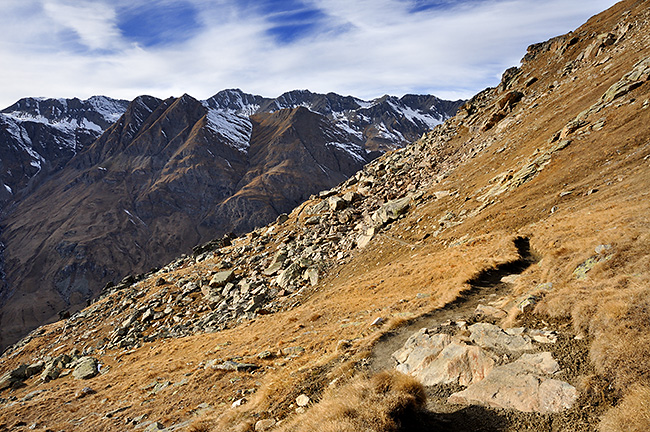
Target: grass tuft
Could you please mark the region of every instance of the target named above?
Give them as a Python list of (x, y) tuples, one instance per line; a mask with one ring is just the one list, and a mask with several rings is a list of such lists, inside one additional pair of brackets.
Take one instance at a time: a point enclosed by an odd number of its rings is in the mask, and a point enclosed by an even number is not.
[(650, 430), (650, 387), (646, 385), (638, 385), (633, 387), (618, 406), (610, 410), (604, 415), (599, 428), (599, 432), (645, 432)]
[(339, 388), (327, 391), (320, 402), (303, 414), (296, 417), (290, 422), (278, 429), (279, 432), (355, 432), (361, 430), (371, 432), (387, 432), (396, 431), (405, 426), (404, 422), (414, 417), (418, 410), (422, 409), (426, 401), (426, 396), (423, 386), (413, 378), (395, 371), (383, 371), (370, 378), (358, 378)]

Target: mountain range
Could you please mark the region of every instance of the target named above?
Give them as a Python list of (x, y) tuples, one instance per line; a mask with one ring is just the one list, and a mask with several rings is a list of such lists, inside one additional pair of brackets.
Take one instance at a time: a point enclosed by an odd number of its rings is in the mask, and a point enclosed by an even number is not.
[[(35, 329), (0, 355), (0, 432), (54, 431), (279, 432), (522, 431), (637, 432), (650, 430), (650, 153), (650, 2), (623, 0), (569, 33), (529, 46), (519, 66), (505, 70), (499, 83), (464, 102), (456, 114), (403, 148), (381, 154), (349, 177), (338, 171), (368, 151), (363, 145), (346, 148), (329, 144), (347, 135), (327, 117), (302, 106), (249, 115), (251, 139), (243, 152), (234, 132), (214, 141), (205, 103), (186, 96), (176, 99), (138, 98), (107, 131), (5, 212), (2, 237), (24, 246), (36, 257), (32, 269), (48, 266), (48, 248), (82, 268), (69, 274), (90, 279), (93, 261), (108, 272), (123, 257), (116, 252), (134, 238), (140, 247), (177, 249), (185, 240), (211, 224), (210, 216), (189, 225), (179, 207), (203, 216), (202, 194), (218, 197), (242, 163), (247, 167), (232, 198), (214, 204), (220, 210), (244, 208), (247, 214), (277, 205), (283, 193), (292, 200), (306, 179), (299, 173), (345, 178), (331, 188), (308, 196), (285, 214), (269, 211), (273, 221), (244, 232), (218, 237), (155, 268), (113, 280), (85, 307)], [(62, 298), (67, 294), (62, 285), (33, 294), (17, 289), (12, 305), (21, 296)], [(164, 191), (190, 190), (160, 204)], [(197, 179), (210, 175), (218, 182), (213, 190)], [(134, 246), (129, 255), (145, 260), (147, 255)], [(71, 290), (69, 298), (85, 299), (82, 290)], [(6, 266), (22, 258), (5, 254)], [(44, 231), (56, 233), (31, 244)], [(67, 203), (64, 216), (54, 200)]]
[(2, 204), (0, 316), (0, 346), (6, 346), (32, 328), (57, 317), (59, 311), (78, 308), (97, 294), (105, 284), (117, 282), (126, 274), (144, 272), (195, 246), (230, 232), (241, 233), (270, 222), (313, 194), (342, 182), (383, 152), (400, 148), (455, 113), (462, 101), (448, 102), (432, 96), (408, 95), (401, 98), (387, 96), (368, 102), (353, 97), (294, 90), (274, 99), (246, 94), (239, 90), (225, 90), (202, 102), (188, 95), (164, 100), (144, 95), (130, 102), (98, 96), (85, 100), (24, 98), (0, 113), (0, 200)]

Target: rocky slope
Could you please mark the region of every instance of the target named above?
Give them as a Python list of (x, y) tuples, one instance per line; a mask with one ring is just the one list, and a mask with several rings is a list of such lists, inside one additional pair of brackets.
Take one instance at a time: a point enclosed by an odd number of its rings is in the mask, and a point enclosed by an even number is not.
[[(2, 355), (0, 425), (8, 430), (301, 430), (397, 430), (408, 422), (408, 430), (585, 431), (647, 430), (650, 387), (648, 359), (650, 262), (647, 248), (650, 121), (650, 11), (647, 2), (628, 0), (597, 16), (573, 32), (530, 47), (520, 68), (508, 70), (498, 87), (485, 90), (464, 105), (459, 114), (408, 147), (380, 157), (331, 190), (315, 195), (275, 222), (238, 237), (219, 239), (152, 272), (127, 278), (104, 291), (100, 300), (69, 318), (40, 328)], [(395, 381), (383, 374), (362, 386), (363, 375), (396, 367), (424, 382), (428, 403), (412, 381)], [(375, 392), (389, 399), (369, 418), (367, 399), (377, 400)], [(413, 404), (401, 404), (398, 391), (409, 393)], [(258, 116), (261, 126), (283, 120)], [(365, 396), (345, 402), (355, 388)]]
[[(267, 223), (315, 193), (342, 182), (381, 152), (366, 149), (399, 147), (448, 117), (459, 103), (441, 101), (431, 96), (386, 97), (370, 102), (334, 94), (320, 95), (304, 91), (287, 93), (276, 99), (267, 99), (228, 89), (203, 102), (188, 96), (163, 100), (143, 95), (126, 106), (125, 102), (96, 97), (85, 101), (24, 99), (5, 110), (7, 165), (18, 164), (22, 169), (8, 167), (7, 176), (22, 173), (18, 181), (9, 176), (5, 190), (9, 195), (2, 222), (2, 285), (0, 289), (0, 347), (6, 346), (36, 326), (54, 318), (59, 311), (83, 305), (108, 282), (116, 282), (129, 272), (144, 272), (201, 243), (230, 231), (243, 232)], [(377, 127), (387, 131), (380, 140), (371, 129)]]

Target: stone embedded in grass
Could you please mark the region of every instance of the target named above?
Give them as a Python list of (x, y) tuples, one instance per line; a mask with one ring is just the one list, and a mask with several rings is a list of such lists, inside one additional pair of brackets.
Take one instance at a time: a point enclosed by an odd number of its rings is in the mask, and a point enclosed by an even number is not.
[(232, 371), (251, 371), (260, 367), (254, 364), (245, 363), (241, 363), (234, 361), (229, 360), (224, 362), (220, 363), (216, 360), (211, 360), (206, 363), (205, 369), (210, 368), (221, 370)]
[(300, 407), (304, 407), (308, 405), (310, 401), (310, 399), (307, 395), (303, 394), (302, 394), (296, 398), (296, 404)]
[(584, 262), (576, 267), (573, 273), (574, 277), (578, 280), (583, 280), (587, 278), (587, 273), (593, 269), (598, 263), (603, 262), (609, 260), (613, 257), (613, 254), (604, 254), (612, 247), (608, 245), (599, 245), (596, 249), (598, 256), (593, 256), (589, 258)]
[(263, 432), (271, 429), (275, 426), (277, 422), (273, 419), (263, 419), (265, 420), (260, 420), (255, 423), (255, 427), (254, 428), (255, 432)]

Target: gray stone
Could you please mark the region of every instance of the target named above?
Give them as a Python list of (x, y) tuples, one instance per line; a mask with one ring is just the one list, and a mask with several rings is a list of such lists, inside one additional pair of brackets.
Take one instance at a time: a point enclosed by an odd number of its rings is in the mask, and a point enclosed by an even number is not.
[(267, 276), (271, 276), (276, 274), (282, 269), (283, 265), (287, 258), (287, 253), (283, 250), (279, 250), (274, 256), (271, 262), (268, 267), (264, 270), (263, 274)]
[(342, 198), (338, 196), (333, 196), (328, 199), (328, 201), (329, 207), (331, 211), (338, 211), (342, 210), (347, 206), (347, 202)]
[(16, 368), (4, 374), (0, 379), (0, 390), (2, 390), (20, 385), (21, 382), (27, 378), (25, 372), (28, 367), (27, 365), (21, 365)]
[(234, 371), (251, 371), (259, 368), (259, 366), (254, 364), (244, 363), (229, 360), (221, 363), (215, 360), (207, 361), (205, 368), (211, 368), (219, 370)]
[(319, 276), (318, 269), (315, 267), (309, 267), (303, 274), (303, 279), (309, 281), (309, 282), (311, 286), (315, 286), (317, 285), (319, 280)]
[(214, 288), (219, 287), (223, 287), (229, 282), (231, 282), (234, 278), (234, 271), (230, 270), (219, 272), (212, 277), (209, 283), (209, 286)]
[(343, 199), (348, 203), (352, 203), (356, 201), (360, 198), (360, 195), (357, 193), (353, 191), (348, 191), (350, 192), (346, 192), (343, 196)]
[(201, 292), (205, 299), (210, 302), (216, 303), (222, 300), (221, 293), (222, 289), (219, 287), (210, 287), (209, 285), (205, 285), (201, 287)]
[(88, 357), (83, 357), (79, 360), (77, 365), (73, 371), (72, 374), (75, 379), (90, 379), (98, 374), (98, 363), (96, 359), (86, 356)]
[(154, 318), (154, 311), (150, 308), (148, 308), (142, 315), (141, 320), (142, 322), (146, 322)]
[(48, 364), (50, 365), (46, 366), (42, 373), (41, 372), (40, 378), (42, 381), (47, 382), (58, 378), (61, 373), (61, 369), (57, 367), (53, 364)]
[(153, 432), (163, 430), (165, 429), (163, 424), (159, 422), (151, 422), (144, 430), (144, 432)]
[(25, 374), (27, 378), (28, 378), (42, 372), (45, 367), (45, 362), (42, 360), (41, 360), (29, 365), (25, 370)]
[(269, 359), (274, 357), (274, 355), (271, 351), (265, 350), (256, 355), (258, 359)]
[(61, 354), (52, 360), (52, 365), (61, 369), (64, 369), (68, 367), (72, 359), (71, 358), (68, 354)]
[(602, 95), (602, 103), (608, 103), (628, 93), (632, 90), (641, 85), (650, 78), (650, 56), (636, 64), (633, 69), (621, 78), (618, 82), (614, 84)]
[(247, 304), (246, 309), (245, 307), (245, 312), (253, 312), (261, 308), (263, 305), (266, 298), (264, 295), (255, 295)]
[(276, 282), (279, 286), (283, 288), (287, 288), (292, 282), (300, 278), (302, 272), (302, 268), (299, 263), (293, 263), (281, 272), (277, 278)]
[(373, 238), (375, 234), (376, 231), (374, 227), (372, 227), (364, 231), (364, 233), (359, 236), (358, 237), (356, 241), (357, 243), (357, 247), (361, 249), (365, 248), (370, 242)]
[(395, 220), (407, 211), (410, 205), (411, 201), (411, 197), (405, 197), (397, 200), (390, 201), (381, 207), (373, 214), (372, 218), (377, 224), (381, 225), (386, 224)]
[(520, 311), (524, 313), (528, 313), (533, 311), (538, 302), (538, 297), (533, 295), (527, 295), (519, 301), (518, 306), (517, 306)]
[(289, 218), (289, 216), (285, 213), (281, 213), (276, 219), (276, 225), (281, 225), (285, 223)]
[(463, 391), (452, 394), (447, 402), (457, 404), (476, 404), (498, 408), (514, 409), (525, 412), (556, 413), (572, 407), (578, 396), (577, 390), (568, 383), (549, 377), (559, 370), (559, 366), (549, 352), (534, 354), (525, 354), (518, 360), (512, 363), (494, 368), (482, 381), (473, 384)]

